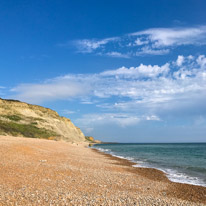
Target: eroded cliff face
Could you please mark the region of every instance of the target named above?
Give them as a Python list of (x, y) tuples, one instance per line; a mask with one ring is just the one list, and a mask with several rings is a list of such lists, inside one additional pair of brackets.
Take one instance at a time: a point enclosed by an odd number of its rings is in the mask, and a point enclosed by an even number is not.
[(85, 137), (81, 130), (72, 123), (70, 119), (64, 117), (60, 117), (57, 112), (50, 109), (35, 105), (28, 104), (26, 103), (13, 100), (8, 100), (0, 99), (0, 134), (4, 135), (23, 136), (38, 138), (43, 138), (60, 140), (64, 140), (72, 142), (80, 142), (85, 141)]

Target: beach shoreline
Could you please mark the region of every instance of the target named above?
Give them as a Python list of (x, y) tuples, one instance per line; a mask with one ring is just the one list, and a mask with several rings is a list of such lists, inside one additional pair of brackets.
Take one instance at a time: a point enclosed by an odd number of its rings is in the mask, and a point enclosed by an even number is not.
[(194, 185), (206, 187), (205, 170), (205, 164), (204, 156), (206, 144), (196, 143), (134, 143), (119, 143), (114, 146), (111, 144), (103, 145), (105, 144), (97, 144), (92, 147), (104, 153), (109, 154), (115, 157), (128, 160), (133, 163), (132, 167), (149, 168), (153, 168), (162, 171), (167, 177), (170, 181), (178, 183)]
[(125, 159), (122, 159), (103, 153), (92, 148), (88, 148), (88, 144), (84, 143), (71, 143), (60, 141), (54, 141), (38, 139), (11, 137), (0, 136), (0, 153), (1, 157), (0, 166), (0, 205), (58, 205), (152, 205), (206, 205), (206, 187), (171, 182), (162, 171), (150, 168), (139, 168), (133, 167), (133, 163)]
[[(184, 183), (176, 182), (171, 181), (167, 176), (166, 173), (156, 168), (151, 168), (139, 167), (135, 167), (133, 166), (138, 164), (125, 158), (123, 158), (117, 157), (94, 148), (92, 148), (94, 151), (107, 157), (112, 160), (113, 160), (117, 161), (116, 165), (121, 165), (130, 167), (126, 170), (128, 171), (137, 174), (143, 177), (151, 180), (154, 181), (164, 182), (164, 183), (168, 184), (169, 189), (164, 193), (166, 193), (172, 197), (190, 201), (199, 202), (206, 204), (206, 187), (203, 186)], [(183, 192), (189, 194), (187, 195), (182, 195)], [(203, 191), (203, 195), (202, 193), (201, 191)]]

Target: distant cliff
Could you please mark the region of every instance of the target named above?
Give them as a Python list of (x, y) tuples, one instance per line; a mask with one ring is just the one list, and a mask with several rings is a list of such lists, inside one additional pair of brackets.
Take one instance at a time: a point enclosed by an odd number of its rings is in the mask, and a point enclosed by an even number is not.
[(99, 144), (103, 142), (99, 140), (95, 140), (92, 136), (85, 136), (86, 141), (90, 143)]
[(23, 137), (41, 138), (59, 140), (63, 140), (73, 142), (80, 142), (85, 141), (85, 137), (81, 130), (72, 123), (70, 119), (64, 117), (60, 117), (57, 112), (50, 109), (35, 105), (33, 105), (18, 101), (14, 100), (5, 100), (0, 98), (0, 135), (25, 136)]

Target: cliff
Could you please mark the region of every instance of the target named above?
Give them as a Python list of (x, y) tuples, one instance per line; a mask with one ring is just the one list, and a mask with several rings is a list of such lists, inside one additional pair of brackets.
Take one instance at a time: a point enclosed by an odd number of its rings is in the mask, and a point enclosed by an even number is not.
[(99, 140), (95, 140), (92, 136), (85, 136), (86, 141), (90, 143), (98, 144), (103, 143), (103, 142)]
[(26, 103), (14, 100), (5, 100), (0, 98), (0, 134), (3, 135), (22, 136), (26, 137), (41, 138), (59, 140), (63, 140), (73, 142), (80, 142), (85, 141), (85, 137), (81, 130), (72, 123), (70, 119), (64, 117), (60, 117), (57, 112), (50, 109), (39, 106)]

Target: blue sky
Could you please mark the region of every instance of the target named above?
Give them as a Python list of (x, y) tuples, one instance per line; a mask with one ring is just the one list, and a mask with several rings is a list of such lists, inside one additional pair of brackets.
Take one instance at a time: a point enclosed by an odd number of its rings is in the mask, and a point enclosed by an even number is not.
[(0, 37), (1, 43), (0, 56), (0, 66), (1, 70), (0, 81), (0, 97), (16, 99), (34, 104), (38, 104), (56, 110), (60, 115), (68, 117), (87, 134), (104, 141), (135, 142), (206, 142), (206, 136), (206, 2), (202, 0), (163, 0), (95, 1), (91, 0), (85, 1), (43, 0), (31, 1), (27, 0), (17, 1), (0, 1), (0, 22), (1, 28)]

